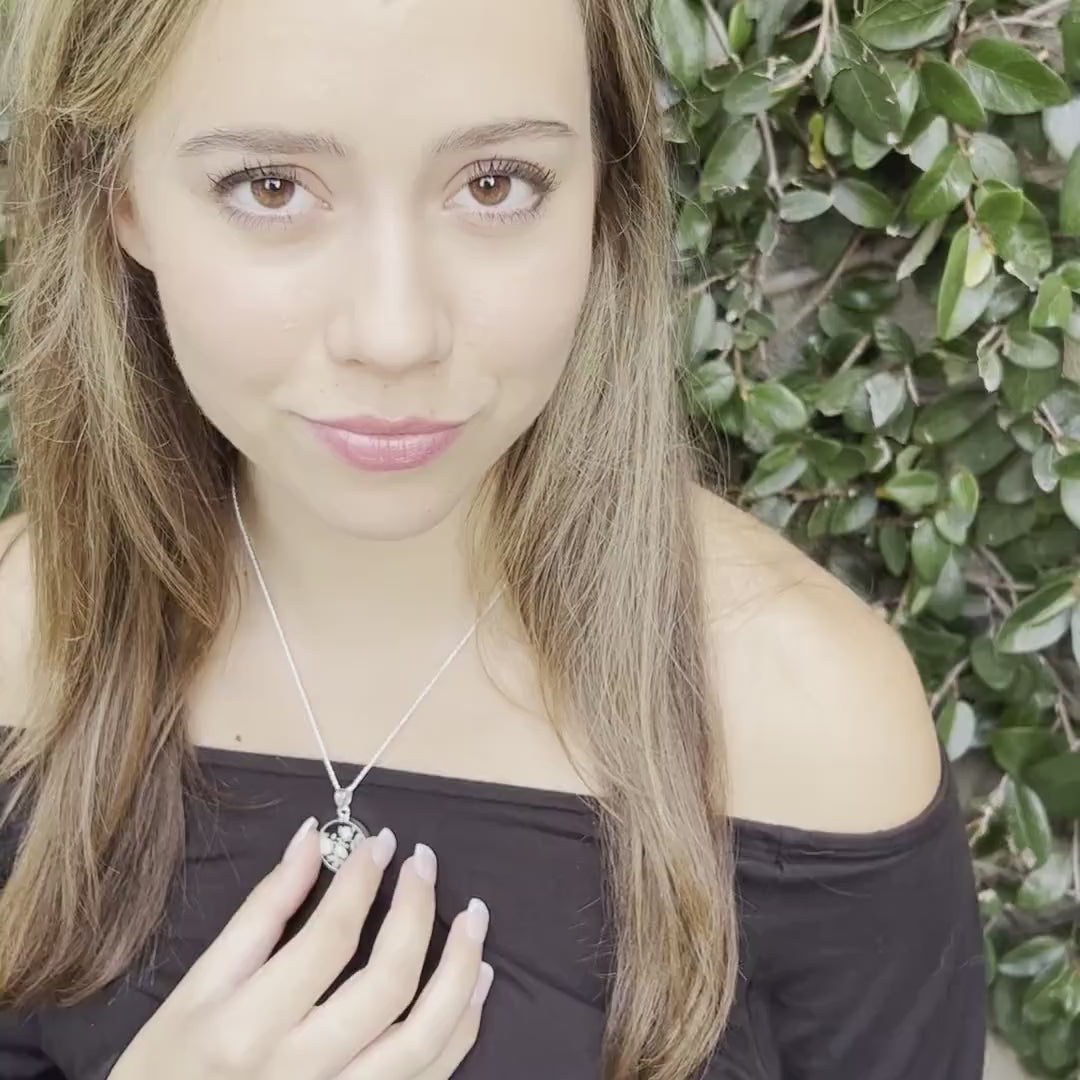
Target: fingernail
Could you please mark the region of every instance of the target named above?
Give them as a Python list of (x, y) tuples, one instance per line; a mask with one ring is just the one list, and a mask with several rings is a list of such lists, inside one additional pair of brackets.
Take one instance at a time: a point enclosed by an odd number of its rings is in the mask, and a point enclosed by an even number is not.
[(297, 850), (306, 836), (310, 833), (317, 822), (316, 818), (312, 816), (306, 819), (289, 842), (282, 857), (282, 861), (288, 860)]
[(471, 998), (471, 1004), (477, 1006), (483, 1004), (487, 997), (493, 981), (493, 968), (488, 962), (481, 962), (479, 975)]
[(385, 869), (389, 864), (396, 849), (396, 838), (393, 832), (388, 828), (383, 828), (377, 836), (371, 848), (371, 856), (376, 865), (381, 869)]
[(486, 934), (489, 922), (489, 911), (485, 903), (477, 898), (472, 898), (467, 907), (466, 930), (471, 939), (482, 941)]
[(417, 843), (415, 847), (413, 858), (413, 866), (416, 873), (420, 878), (430, 883), (436, 881), (437, 869), (437, 861), (434, 851), (425, 844)]

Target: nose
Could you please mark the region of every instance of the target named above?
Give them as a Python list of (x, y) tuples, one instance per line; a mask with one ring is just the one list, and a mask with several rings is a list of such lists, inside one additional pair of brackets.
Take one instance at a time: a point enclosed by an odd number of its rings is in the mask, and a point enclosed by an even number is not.
[(349, 235), (342, 246), (339, 300), (328, 334), (328, 348), (335, 361), (346, 363), (358, 362), (392, 372), (441, 361), (450, 353), (451, 327), (446, 302), (439, 286), (437, 260), (416, 224), (401, 215), (388, 213), (368, 218), (364, 227)]

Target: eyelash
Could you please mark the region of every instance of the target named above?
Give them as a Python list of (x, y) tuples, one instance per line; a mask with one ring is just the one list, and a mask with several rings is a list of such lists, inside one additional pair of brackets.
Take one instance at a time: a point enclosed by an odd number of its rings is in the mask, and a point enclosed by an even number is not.
[[(274, 228), (287, 227), (299, 214), (250, 214), (227, 205), (223, 199), (235, 188), (244, 183), (269, 178), (300, 184), (299, 172), (295, 167), (264, 162), (246, 163), (240, 170), (207, 175), (213, 191), (219, 200), (221, 211), (227, 219), (254, 228)], [(556, 174), (550, 169), (531, 162), (508, 159), (489, 159), (471, 164), (465, 184), (486, 176), (506, 176), (527, 180), (538, 190), (539, 199), (534, 207), (505, 213), (479, 213), (477, 217), (500, 223), (508, 223), (537, 217), (548, 196), (557, 186)]]

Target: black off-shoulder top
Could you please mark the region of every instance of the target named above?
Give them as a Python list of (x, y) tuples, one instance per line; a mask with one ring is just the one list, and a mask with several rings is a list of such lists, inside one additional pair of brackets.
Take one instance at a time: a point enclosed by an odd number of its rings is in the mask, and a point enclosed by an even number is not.
[[(929, 806), (913, 820), (895, 828), (864, 834), (829, 833), (735, 819), (737, 901), (742, 947), (736, 1007), (706, 1074), (707, 1080), (981, 1080), (985, 1037), (985, 969), (973, 874), (952, 769), (942, 751), (941, 785)], [(440, 956), (450, 922), (473, 894), (484, 898), (493, 913), (485, 953), (496, 973), (476, 1044), (455, 1075), (458, 1080), (599, 1080), (608, 953), (594, 803), (576, 794), (376, 768), (357, 789), (353, 808), (362, 821), (395, 829), (399, 848), (356, 954), (328, 993), (366, 960), (400, 866), (418, 840), (438, 853), (437, 920), (424, 979)], [(78, 1005), (21, 1013), (0, 1011), (0, 1080), (104, 1080), (118, 1057), (262, 876), (272, 868), (299, 822), (311, 812), (325, 820), (331, 792), (322, 761), (201, 746), (198, 760), (224, 799), (212, 804), (189, 799), (186, 857), (170, 902), (164, 938), (148, 960)], [(17, 821), (0, 838), (0, 875), (9, 867), (17, 841)], [(332, 876), (324, 869), (299, 920), (316, 904)], [(339, 775), (352, 778), (360, 766), (335, 762)]]

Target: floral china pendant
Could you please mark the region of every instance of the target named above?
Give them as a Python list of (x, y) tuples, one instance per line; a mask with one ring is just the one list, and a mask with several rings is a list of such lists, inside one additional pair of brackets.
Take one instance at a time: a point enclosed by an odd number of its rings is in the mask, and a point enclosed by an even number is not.
[(338, 811), (337, 817), (323, 824), (320, 829), (320, 850), (323, 862), (332, 872), (336, 872), (352, 852), (371, 833), (365, 825), (351, 817), (351, 792), (344, 789), (334, 792)]

